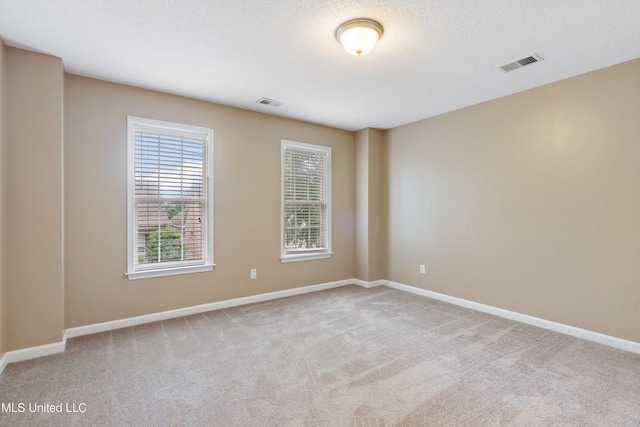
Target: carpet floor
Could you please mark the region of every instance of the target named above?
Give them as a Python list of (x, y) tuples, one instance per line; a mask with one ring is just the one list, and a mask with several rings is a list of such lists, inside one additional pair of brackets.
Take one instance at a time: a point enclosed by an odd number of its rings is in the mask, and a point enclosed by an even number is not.
[(354, 426), (640, 426), (640, 355), (620, 350), (385, 287), (366, 289), (354, 285), (340, 288), (122, 329), (68, 340), (65, 353), (8, 365), (0, 378), (0, 425), (13, 426)]

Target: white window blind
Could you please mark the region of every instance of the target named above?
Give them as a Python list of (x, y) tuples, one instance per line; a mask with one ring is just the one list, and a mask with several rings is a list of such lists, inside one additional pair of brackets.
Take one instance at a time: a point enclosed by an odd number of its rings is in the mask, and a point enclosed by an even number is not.
[(184, 268), (193, 267), (212, 266), (211, 185), (212, 130), (165, 122), (129, 117), (130, 168), (129, 179), (129, 277), (134, 279), (137, 273), (159, 273), (154, 275), (174, 274), (191, 271)]
[(323, 257), (317, 255), (329, 255), (331, 250), (330, 245), (330, 160), (331, 148), (288, 141), (282, 141), (282, 210), (283, 214), (282, 231), (282, 260), (305, 259)]

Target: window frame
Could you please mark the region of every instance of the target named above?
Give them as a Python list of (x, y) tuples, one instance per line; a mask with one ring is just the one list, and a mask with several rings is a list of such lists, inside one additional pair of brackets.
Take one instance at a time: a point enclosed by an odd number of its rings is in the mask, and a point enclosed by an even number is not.
[[(130, 280), (211, 271), (215, 265), (213, 261), (213, 165), (214, 135), (213, 129), (133, 116), (127, 116), (127, 268), (126, 277)], [(157, 132), (176, 136), (206, 138), (206, 152), (202, 159), (207, 163), (202, 172), (206, 175), (203, 180), (205, 198), (203, 205), (205, 224), (203, 228), (205, 242), (203, 246), (204, 253), (201, 261), (196, 261), (191, 264), (181, 265), (147, 266), (143, 268), (136, 268), (135, 257), (137, 256), (136, 245), (137, 221), (135, 213), (136, 209), (135, 184), (135, 160), (136, 148), (135, 133), (140, 130), (152, 133)]]
[[(332, 173), (331, 160), (331, 147), (286, 140), (281, 140), (281, 188), (280, 243), (281, 253), (280, 258), (281, 262), (291, 262), (330, 258), (333, 255), (331, 238), (332, 234), (331, 219), (332, 215), (331, 200), (331, 177)], [(324, 231), (325, 247), (321, 249), (306, 249), (288, 252), (285, 247), (285, 228), (284, 224), (285, 208), (285, 153), (287, 149), (322, 154), (326, 156), (325, 184), (325, 218)]]

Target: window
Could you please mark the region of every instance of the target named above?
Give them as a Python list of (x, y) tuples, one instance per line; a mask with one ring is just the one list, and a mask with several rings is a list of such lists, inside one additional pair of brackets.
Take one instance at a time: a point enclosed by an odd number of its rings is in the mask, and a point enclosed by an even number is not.
[(281, 144), (282, 158), (282, 229), (281, 258), (282, 262), (324, 258), (331, 257), (331, 230), (330, 223), (331, 213), (330, 198), (331, 183), (330, 179), (331, 163), (331, 147), (326, 147), (283, 140)]
[(128, 116), (128, 259), (127, 278), (132, 279), (206, 271), (213, 269), (213, 187), (212, 183), (213, 153), (213, 131), (209, 129)]

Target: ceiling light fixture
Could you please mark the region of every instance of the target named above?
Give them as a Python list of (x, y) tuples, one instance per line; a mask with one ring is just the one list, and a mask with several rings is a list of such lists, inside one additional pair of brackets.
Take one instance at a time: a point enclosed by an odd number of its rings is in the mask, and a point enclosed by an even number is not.
[(348, 21), (342, 24), (337, 30), (335, 36), (338, 41), (348, 53), (355, 55), (360, 56), (369, 52), (373, 49), (377, 41), (382, 37), (383, 31), (382, 25), (377, 22), (370, 19), (362, 18)]

